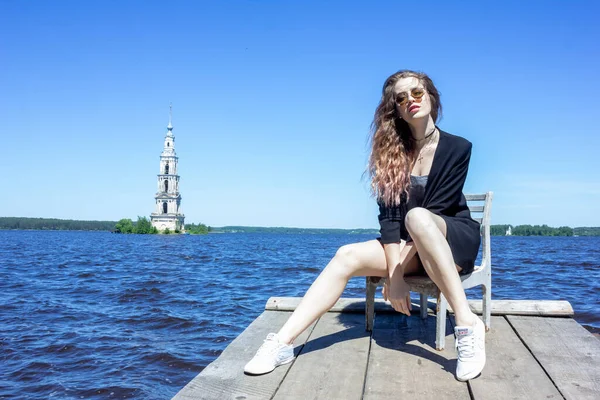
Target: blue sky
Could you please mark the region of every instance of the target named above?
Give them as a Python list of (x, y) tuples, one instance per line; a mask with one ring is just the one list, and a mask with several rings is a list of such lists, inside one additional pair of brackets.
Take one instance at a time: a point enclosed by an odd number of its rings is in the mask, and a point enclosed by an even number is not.
[(597, 2), (515, 1), (494, 2), (210, 1), (4, 1), (0, 6), (0, 115), (3, 149), (0, 168), (5, 174), (0, 216), (15, 216), (110, 220), (152, 213), (160, 155), (168, 121), (169, 102), (173, 102), (173, 121), (186, 222), (202, 222), (213, 226), (236, 225), (342, 228), (377, 228), (377, 207), (361, 177), (367, 163), (369, 127), (385, 78), (397, 70), (407, 68), (428, 72), (441, 92), (444, 115), (439, 127), (470, 140), (474, 146), (465, 193), (494, 191), (493, 223), (600, 226), (599, 132), (593, 121), (599, 110), (600, 33)]

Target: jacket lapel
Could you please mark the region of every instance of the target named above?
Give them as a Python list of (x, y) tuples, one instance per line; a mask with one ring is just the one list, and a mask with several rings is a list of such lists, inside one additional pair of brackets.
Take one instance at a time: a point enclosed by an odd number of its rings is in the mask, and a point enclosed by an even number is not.
[(443, 159), (447, 157), (448, 138), (446, 133), (440, 129), (440, 135), (438, 144), (435, 150), (431, 168), (429, 173), (425, 190), (423, 206), (428, 206), (432, 192), (435, 191), (437, 186), (439, 186), (440, 173), (442, 172), (442, 168), (445, 163)]

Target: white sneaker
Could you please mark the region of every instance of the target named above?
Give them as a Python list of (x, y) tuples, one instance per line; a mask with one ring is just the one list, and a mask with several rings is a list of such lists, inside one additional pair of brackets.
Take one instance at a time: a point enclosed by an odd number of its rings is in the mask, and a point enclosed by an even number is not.
[(275, 367), (289, 363), (294, 359), (293, 345), (289, 345), (284, 343), (280, 343), (277, 334), (273, 333), (269, 333), (263, 344), (258, 350), (256, 354), (250, 362), (248, 362), (244, 368), (244, 372), (253, 375), (264, 374), (273, 371)]
[(466, 381), (479, 375), (483, 369), (486, 361), (485, 346), (485, 326), (479, 317), (475, 316), (476, 321), (473, 326), (455, 326), (455, 333), (456, 339), (455, 344), (458, 355), (456, 376), (459, 381)]

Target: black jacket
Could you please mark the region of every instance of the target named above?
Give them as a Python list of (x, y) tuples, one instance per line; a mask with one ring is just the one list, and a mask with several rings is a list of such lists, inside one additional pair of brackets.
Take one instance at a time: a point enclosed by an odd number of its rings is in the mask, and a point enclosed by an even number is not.
[[(462, 192), (467, 175), (472, 146), (471, 142), (463, 138), (440, 130), (440, 135), (438, 145), (435, 151), (431, 169), (429, 173), (422, 206), (437, 215), (444, 217), (454, 217), (467, 220), (463, 221), (471, 226), (479, 242), (479, 223), (471, 218), (464, 194)], [(401, 205), (387, 207), (378, 201), (380, 213), (378, 217), (380, 224), (381, 242), (385, 244), (399, 242), (408, 238), (404, 220), (406, 213), (406, 195), (401, 197)], [(448, 218), (443, 218), (448, 222)]]

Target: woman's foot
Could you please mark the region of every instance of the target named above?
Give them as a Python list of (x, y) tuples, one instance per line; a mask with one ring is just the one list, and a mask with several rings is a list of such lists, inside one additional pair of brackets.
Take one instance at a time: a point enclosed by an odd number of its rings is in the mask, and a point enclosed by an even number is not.
[(455, 326), (456, 345), (458, 357), (457, 363), (456, 376), (459, 381), (466, 381), (479, 375), (483, 369), (486, 360), (485, 347), (485, 326), (479, 317), (475, 316), (475, 323), (471, 326)]
[(256, 354), (251, 361), (247, 363), (243, 371), (248, 374), (255, 375), (264, 374), (272, 371), (278, 366), (286, 364), (294, 360), (294, 356), (293, 345), (280, 342), (277, 334), (273, 333), (269, 333), (263, 344), (258, 350)]

